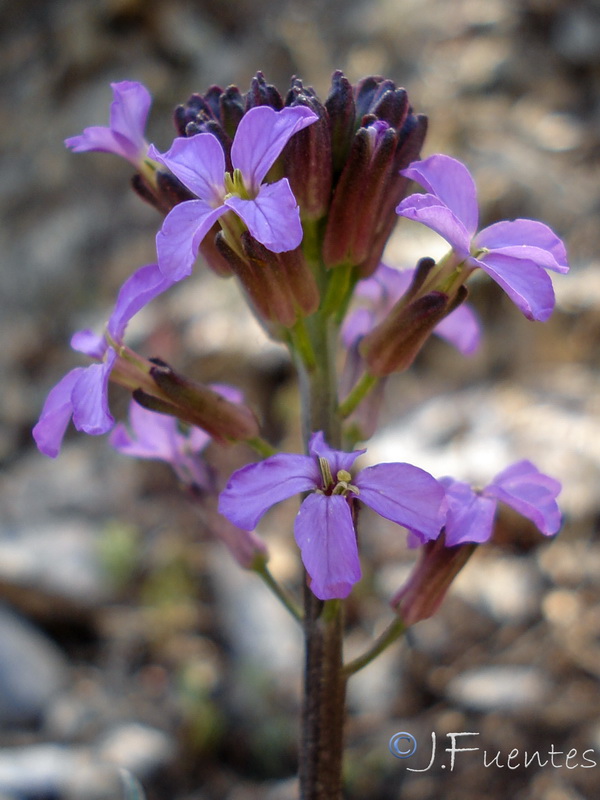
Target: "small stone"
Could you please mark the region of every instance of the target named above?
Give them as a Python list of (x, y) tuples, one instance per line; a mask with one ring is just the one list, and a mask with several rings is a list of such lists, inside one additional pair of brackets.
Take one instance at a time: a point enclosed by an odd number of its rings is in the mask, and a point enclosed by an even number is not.
[(544, 673), (532, 667), (524, 666), (491, 666), (470, 670), (451, 680), (447, 688), (447, 695), (456, 703), (471, 710), (480, 712), (501, 711), (512, 712), (526, 708), (530, 708), (543, 701), (549, 689), (549, 683)]
[(0, 691), (0, 724), (17, 725), (28, 725), (36, 722), (40, 717), (56, 692), (64, 686), (68, 679), (68, 666), (65, 658), (57, 646), (23, 618), (4, 608), (0, 607)]

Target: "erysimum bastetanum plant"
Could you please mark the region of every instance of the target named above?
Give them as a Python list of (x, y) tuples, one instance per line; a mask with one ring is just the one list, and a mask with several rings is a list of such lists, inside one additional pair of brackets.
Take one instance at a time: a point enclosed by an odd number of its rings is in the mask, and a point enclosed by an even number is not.
[[(508, 466), (481, 490), (448, 476), (436, 477), (405, 461), (369, 465), (366, 442), (377, 426), (378, 409), (388, 375), (407, 369), (432, 333), (439, 334), (466, 356), (477, 348), (482, 325), (466, 301), (468, 279), (476, 269), (488, 273), (530, 320), (546, 321), (555, 306), (550, 273), (569, 270), (564, 244), (550, 228), (535, 219), (498, 222), (479, 231), (476, 186), (466, 166), (448, 155), (420, 159), (427, 119), (413, 111), (405, 90), (380, 77), (367, 77), (354, 86), (337, 71), (325, 102), (295, 78), (284, 97), (258, 73), (245, 94), (233, 86), (193, 95), (175, 110), (176, 137), (164, 153), (146, 140), (145, 125), (152, 101), (147, 88), (131, 80), (114, 84), (109, 126), (90, 127), (65, 142), (74, 151), (98, 150), (119, 155), (135, 167), (134, 189), (164, 216), (156, 235), (157, 262), (136, 269), (124, 283), (103, 334), (80, 330), (71, 345), (94, 361), (73, 369), (51, 390), (33, 434), (41, 452), (56, 458), (71, 419), (76, 429), (95, 436), (109, 432), (112, 446), (125, 455), (166, 462), (202, 510), (205, 526), (228, 547), (240, 566), (256, 572), (303, 627), (306, 644), (304, 704), (299, 755), (300, 795), (307, 800), (339, 800), (342, 795), (342, 752), (346, 681), (413, 625), (436, 611), (452, 581), (476, 548), (491, 537), (498, 502), (508, 504), (547, 536), (556, 534), (562, 522), (556, 500), (561, 485), (525, 459)], [(286, 346), (297, 371), (304, 445), (287, 453), (265, 437), (259, 419), (236, 387), (204, 384), (199, 376), (184, 375), (159, 357), (145, 358), (126, 345), (126, 328), (133, 316), (179, 281), (192, 280), (195, 261), (199, 267), (235, 281), (269, 336)], [(344, 602), (361, 578), (361, 509), (366, 506), (393, 522), (419, 554), (412, 574), (391, 598), (391, 624), (361, 657), (343, 661)], [(301, 502), (289, 539), (305, 569), (301, 586), (282, 586), (268, 569), (268, 545), (256, 530), (272, 506), (296, 495)], [(383, 250), (399, 216), (420, 222), (443, 236), (451, 249), (438, 263), (427, 257), (403, 272), (381, 262)], [(211, 447), (243, 443), (255, 449), (256, 459), (227, 476), (210, 456)], [(108, 406), (108, 382), (116, 382), (132, 395), (128, 420), (116, 422)], [(426, 191), (406, 196), (412, 180)]]

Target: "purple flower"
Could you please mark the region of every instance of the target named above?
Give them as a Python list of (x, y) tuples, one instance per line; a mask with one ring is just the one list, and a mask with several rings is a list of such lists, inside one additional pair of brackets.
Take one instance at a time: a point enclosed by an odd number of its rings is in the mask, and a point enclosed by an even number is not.
[(361, 576), (352, 505), (357, 498), (382, 516), (415, 531), (425, 540), (436, 539), (443, 523), (443, 488), (430, 474), (409, 464), (387, 463), (368, 467), (352, 477), (350, 471), (355, 460), (364, 450), (347, 453), (331, 449), (326, 443), (322, 432), (314, 433), (309, 443), (309, 455), (279, 454), (234, 472), (219, 499), (219, 511), (233, 523), (244, 530), (253, 530), (267, 510), (277, 503), (299, 493), (311, 492), (303, 501), (295, 521), (295, 539), (300, 548), (304, 565), (311, 579), (311, 590), (321, 600), (346, 597)]
[(526, 518), (530, 519), (544, 535), (553, 535), (559, 530), (561, 523), (561, 513), (555, 500), (562, 487), (558, 481), (542, 473), (529, 460), (522, 460), (508, 467), (495, 477), (491, 483), (480, 492), (476, 492), (467, 484), (447, 477), (439, 481), (445, 486), (448, 505), (448, 512), (445, 526), (446, 546), (453, 546), (470, 542), (479, 543), (487, 541), (491, 537), (498, 500), (502, 501)]
[(32, 432), (39, 450), (46, 455), (54, 458), (58, 455), (67, 426), (71, 418), (76, 429), (92, 435), (104, 434), (115, 424), (108, 405), (108, 381), (117, 359), (117, 349), (122, 341), (127, 325), (133, 316), (155, 297), (172, 285), (173, 280), (165, 278), (155, 263), (140, 268), (124, 283), (118, 295), (115, 307), (107, 324), (105, 336), (99, 336), (88, 330), (81, 331), (72, 336), (71, 345), (74, 349), (100, 361), (87, 367), (78, 367), (70, 371), (49, 393), (38, 422)]
[(552, 282), (546, 270), (567, 273), (569, 268), (564, 244), (549, 227), (538, 221), (526, 219), (499, 222), (485, 228), (476, 234), (478, 223), (477, 191), (472, 176), (462, 163), (450, 157), (438, 154), (410, 165), (402, 174), (420, 183), (426, 190), (427, 194), (414, 194), (406, 198), (395, 209), (399, 215), (420, 222), (440, 234), (452, 247), (454, 258), (449, 266), (452, 270), (461, 264), (467, 271), (479, 267), (500, 285), (527, 318), (542, 321), (546, 320), (552, 312), (555, 301)]
[(110, 110), (110, 126), (94, 126), (84, 129), (83, 133), (65, 140), (65, 145), (75, 152), (98, 151), (113, 153), (126, 159), (138, 168), (146, 156), (148, 145), (144, 137), (146, 122), (151, 102), (151, 97), (147, 89), (140, 83), (127, 81), (111, 84), (114, 98)]
[[(216, 512), (215, 476), (203, 458), (202, 453), (211, 441), (211, 436), (205, 431), (192, 424), (183, 428), (176, 418), (149, 410), (132, 400), (129, 411), (129, 428), (120, 422), (111, 433), (110, 443), (119, 453), (138, 458), (163, 461), (171, 466), (184, 485), (201, 492), (195, 492), (194, 496), (202, 513), (203, 524), (210, 533), (224, 543), (238, 563), (245, 569), (251, 569), (267, 560), (268, 552), (265, 543), (255, 534), (238, 528)], [(243, 403), (243, 395), (238, 389), (224, 385), (213, 385), (212, 389), (233, 403)]]
[[(352, 312), (347, 318), (342, 329), (342, 339), (346, 347), (350, 348), (361, 338), (366, 335), (386, 317), (396, 303), (408, 289), (411, 283), (415, 270), (409, 269), (400, 271), (381, 263), (372, 276), (358, 283), (355, 293), (355, 298), (367, 300), (368, 307), (361, 307)], [(436, 325), (434, 332), (454, 346), (464, 355), (469, 355), (475, 352), (480, 342), (480, 324), (471, 306), (462, 304)]]
[(319, 119), (309, 108), (299, 106), (276, 111), (268, 106), (258, 106), (249, 110), (241, 119), (231, 149), (231, 158), (234, 169), (233, 175), (226, 172), (225, 154), (219, 140), (211, 133), (200, 133), (188, 138), (176, 138), (168, 152), (162, 155), (151, 145), (149, 155), (167, 167), (198, 198), (177, 204), (167, 216), (157, 238), (158, 263), (163, 273), (178, 279), (190, 274), (200, 243), (213, 224), (227, 211), (232, 211), (242, 220), (253, 237), (274, 253), (296, 249), (302, 239), (302, 228), (297, 204), (287, 179), (263, 185), (264, 178), (292, 135)]
[(210, 477), (205, 463), (199, 456), (211, 440), (210, 435), (196, 426), (190, 426), (184, 433), (178, 420), (171, 416), (147, 410), (132, 399), (129, 410), (129, 419), (130, 431), (124, 423), (119, 423), (112, 432), (109, 441), (113, 448), (125, 455), (144, 459), (159, 460), (170, 464), (182, 483), (204, 489), (210, 489)]

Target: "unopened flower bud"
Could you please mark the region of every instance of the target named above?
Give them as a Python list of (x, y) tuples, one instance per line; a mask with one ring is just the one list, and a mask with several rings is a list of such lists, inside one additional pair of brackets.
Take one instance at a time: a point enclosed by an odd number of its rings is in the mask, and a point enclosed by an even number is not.
[(344, 263), (361, 264), (369, 254), (371, 241), (378, 222), (378, 214), (381, 203), (381, 195), (386, 186), (388, 173), (392, 167), (397, 141), (397, 133), (384, 122), (378, 121), (371, 126), (360, 128), (354, 138), (348, 159), (336, 187), (329, 214), (323, 247), (323, 259), (329, 267)]
[(439, 608), (453, 580), (465, 565), (478, 545), (469, 544), (452, 547), (446, 547), (443, 531), (436, 540), (428, 542), (421, 548), (419, 559), (406, 583), (393, 597), (389, 603), (407, 627), (432, 616)]
[(304, 88), (300, 80), (294, 79), (286, 100), (286, 106), (306, 106), (319, 116), (317, 121), (291, 138), (287, 145), (283, 155), (285, 175), (288, 179), (297, 202), (303, 219), (316, 220), (322, 217), (327, 211), (330, 199), (332, 175), (331, 138), (327, 112), (311, 88)]
[(328, 113), (330, 126), (332, 151), (333, 169), (336, 177), (340, 174), (348, 156), (356, 128), (355, 120), (356, 116), (353, 87), (341, 71), (337, 70), (332, 77), (332, 87), (329, 95), (325, 102), (325, 107)]
[(266, 83), (265, 77), (262, 71), (258, 71), (252, 80), (250, 88), (245, 97), (247, 111), (256, 106), (265, 105), (270, 106), (276, 110), (281, 110), (283, 107), (283, 101), (279, 92), (275, 86)]

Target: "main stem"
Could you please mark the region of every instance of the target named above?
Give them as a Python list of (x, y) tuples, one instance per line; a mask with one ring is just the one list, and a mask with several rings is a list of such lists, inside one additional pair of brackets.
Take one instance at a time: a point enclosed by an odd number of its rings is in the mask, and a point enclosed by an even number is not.
[[(320, 601), (305, 584), (304, 597), (304, 625), (306, 661), (299, 766), (301, 800), (342, 800), (342, 768), (346, 681), (343, 671), (343, 609), (340, 601)], [(306, 443), (311, 433), (322, 430), (330, 447), (339, 448), (341, 437), (337, 405), (335, 354), (336, 330), (331, 320), (315, 315), (310, 330), (314, 351), (317, 355), (316, 362), (309, 367), (299, 364), (303, 411), (303, 427)]]

